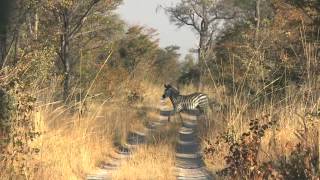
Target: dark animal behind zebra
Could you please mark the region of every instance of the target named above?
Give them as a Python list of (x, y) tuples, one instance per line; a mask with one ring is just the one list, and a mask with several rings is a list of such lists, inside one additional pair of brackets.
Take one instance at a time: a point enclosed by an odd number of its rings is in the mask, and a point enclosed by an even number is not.
[[(181, 111), (191, 110), (197, 110), (201, 113), (207, 115), (209, 106), (209, 99), (207, 95), (203, 93), (195, 93), (187, 95), (180, 95), (179, 91), (169, 84), (165, 84), (164, 86), (165, 88), (164, 93), (162, 97), (165, 98), (169, 97), (174, 108), (173, 113), (179, 113), (179, 115), (182, 122), (182, 118), (180, 114)], [(170, 121), (170, 115), (168, 120)]]

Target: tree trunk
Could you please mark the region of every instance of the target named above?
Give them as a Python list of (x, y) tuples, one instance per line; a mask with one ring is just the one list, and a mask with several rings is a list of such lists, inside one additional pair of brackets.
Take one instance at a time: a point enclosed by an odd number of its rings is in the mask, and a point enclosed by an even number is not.
[(6, 33), (0, 33), (0, 69), (2, 69), (4, 65), (4, 61), (6, 56)]
[(198, 58), (199, 66), (200, 70), (200, 74), (198, 90), (201, 91), (204, 89), (204, 81), (206, 73), (205, 74), (206, 70), (205, 62), (206, 56), (206, 51), (209, 39), (208, 33), (209, 35), (208, 28), (208, 24), (206, 20), (204, 18), (201, 23), (201, 28), (199, 41)]
[(200, 74), (198, 86), (198, 91), (202, 91), (204, 88), (204, 82), (206, 73), (205, 72), (205, 64), (204, 59), (205, 61), (204, 57), (205, 59), (204, 49), (203, 49), (200, 47), (198, 51), (198, 58), (199, 66)]
[(261, 0), (256, 0), (255, 13), (256, 29), (255, 33), (254, 46), (256, 48), (258, 47), (259, 39), (260, 21), (261, 23), (260, 10), (260, 4)]
[(34, 27), (35, 25), (34, 29), (35, 39), (38, 40), (38, 36), (39, 22), (38, 9), (36, 9), (35, 12), (35, 20)]
[(69, 48), (69, 41), (67, 33), (64, 33), (62, 36), (62, 49), (61, 56), (64, 67), (64, 86), (63, 97), (65, 102), (67, 102), (69, 96), (70, 82), (70, 65)]
[[(201, 46), (199, 46), (198, 50), (197, 54), (198, 52), (198, 58), (199, 74), (199, 82), (197, 84), (198, 91), (202, 91), (200, 90), (203, 89), (203, 82), (202, 84), (203, 80), (203, 75), (202, 71), (203, 72), (202, 60), (201, 56), (202, 58), (202, 53)], [(200, 41), (201, 43), (201, 40)]]
[(0, 68), (1, 70), (4, 65), (5, 58), (6, 56), (6, 52), (7, 32), (7, 28), (9, 21), (10, 12), (11, 8), (11, 3), (12, 5), (13, 1), (7, 0), (3, 0), (1, 1), (0, 2)]
[(62, 61), (64, 69), (62, 70), (64, 70), (63, 91), (63, 98), (65, 103), (68, 103), (68, 99), (70, 95), (70, 75), (71, 77), (70, 70), (70, 30), (69, 11), (66, 9), (63, 10), (62, 23), (62, 33), (60, 41), (61, 42), (60, 57)]
[(14, 34), (13, 40), (14, 42), (13, 41), (14, 45), (14, 50), (13, 61), (13, 65), (16, 66), (18, 62), (18, 58), (17, 53), (18, 55), (19, 40), (19, 31), (16, 31)]

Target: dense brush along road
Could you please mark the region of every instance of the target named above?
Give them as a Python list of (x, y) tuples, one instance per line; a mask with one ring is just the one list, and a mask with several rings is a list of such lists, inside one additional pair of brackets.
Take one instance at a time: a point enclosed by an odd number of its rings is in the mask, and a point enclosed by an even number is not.
[[(178, 136), (175, 151), (176, 162), (175, 163), (175, 170), (176, 178), (180, 180), (206, 180), (213, 179), (212, 175), (208, 172), (203, 161), (202, 157), (202, 153), (200, 147), (199, 139), (197, 137), (198, 123), (199, 115), (195, 112), (189, 112), (183, 114), (183, 123), (181, 127), (178, 132)], [(168, 124), (168, 117), (172, 112), (169, 107), (165, 106), (163, 101), (161, 101), (160, 112), (159, 117), (159, 121), (150, 123), (146, 128), (144, 132), (129, 132), (127, 139), (127, 143), (124, 145), (117, 145), (117, 150), (114, 156), (111, 161), (104, 164), (102, 168), (97, 172), (93, 174), (87, 176), (87, 180), (105, 180), (112, 179), (112, 175), (121, 165), (124, 162), (134, 153), (136, 148), (140, 145), (146, 143), (147, 136), (151, 136), (159, 128), (164, 125)]]

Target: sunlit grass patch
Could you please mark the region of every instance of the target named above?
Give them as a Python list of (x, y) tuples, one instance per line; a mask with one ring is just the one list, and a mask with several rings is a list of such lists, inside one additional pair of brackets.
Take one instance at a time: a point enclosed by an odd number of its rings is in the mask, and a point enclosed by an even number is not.
[(158, 144), (154, 145), (146, 145), (138, 148), (137, 150), (128, 161), (121, 165), (121, 166), (113, 175), (113, 179), (130, 179), (134, 180), (143, 179), (162, 179), (164, 180), (175, 179), (174, 168), (174, 159), (175, 159), (173, 147), (167, 144)]
[(41, 149), (38, 156), (39, 168), (35, 176), (38, 179), (81, 179), (85, 178), (86, 174), (96, 168), (98, 161), (106, 158), (109, 153), (113, 151), (112, 142), (112, 137), (104, 133), (108, 132), (98, 127), (106, 124), (99, 124), (99, 120), (92, 117), (86, 117), (79, 119), (77, 115), (69, 117), (62, 115), (60, 117), (59, 124), (49, 128), (47, 123), (51, 120), (46, 118), (49, 112), (42, 112), (41, 110), (35, 115), (38, 126), (38, 130), (43, 134), (33, 143)]

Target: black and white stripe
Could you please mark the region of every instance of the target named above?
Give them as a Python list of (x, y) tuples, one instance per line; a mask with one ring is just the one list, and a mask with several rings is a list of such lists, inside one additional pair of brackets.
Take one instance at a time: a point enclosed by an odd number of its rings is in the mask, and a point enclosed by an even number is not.
[(209, 106), (209, 99), (207, 95), (203, 93), (195, 93), (188, 95), (180, 95), (180, 92), (176, 89), (170, 85), (165, 85), (165, 90), (163, 96), (163, 98), (165, 98), (169, 97), (173, 105), (174, 109), (174, 113), (180, 113), (181, 111), (188, 110), (199, 110), (200, 113), (207, 114)]

